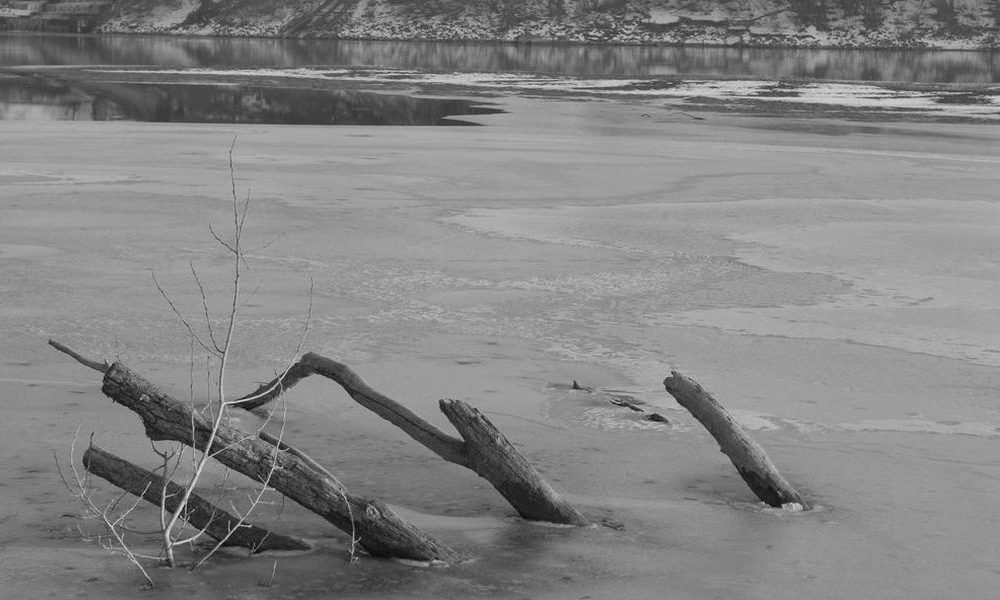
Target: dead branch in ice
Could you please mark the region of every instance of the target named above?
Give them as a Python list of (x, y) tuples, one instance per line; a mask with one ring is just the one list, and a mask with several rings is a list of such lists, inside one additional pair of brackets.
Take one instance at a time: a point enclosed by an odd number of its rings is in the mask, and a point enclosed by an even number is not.
[(215, 425), (192, 411), (187, 405), (158, 390), (155, 386), (123, 365), (114, 363), (105, 375), (102, 390), (107, 396), (139, 415), (151, 440), (169, 440), (181, 442), (211, 456), (223, 464), (257, 481), (268, 481), (269, 486), (324, 518), (345, 532), (355, 532), (363, 548), (372, 555), (420, 560), (440, 560), (448, 562), (460, 559), (460, 554), (433, 537), (399, 518), (385, 504), (353, 495), (310, 463), (289, 452), (275, 452), (275, 446), (252, 435), (224, 424)]
[(746, 483), (759, 499), (771, 506), (778, 507), (793, 503), (801, 505), (806, 511), (812, 506), (778, 471), (761, 446), (751, 438), (747, 430), (730, 415), (721, 404), (697, 383), (676, 371), (672, 371), (671, 376), (664, 380), (665, 389), (706, 428), (719, 444), (721, 450), (730, 460)]
[(307, 353), (283, 373), (245, 397), (232, 401), (235, 405), (250, 410), (270, 402), (305, 378), (315, 374), (332, 380), (340, 385), (355, 401), (397, 426), (411, 437), (447, 461), (468, 468), (489, 481), (524, 518), (565, 524), (588, 525), (590, 520), (562, 498), (541, 476), (496, 427), (477, 410), (458, 400), (442, 400), (439, 406), (464, 439), (456, 438), (442, 431), (397, 402), (373, 389), (347, 365), (315, 353)]
[[(204, 532), (224, 545), (244, 547), (255, 553), (271, 550), (308, 550), (310, 546), (299, 539), (275, 533), (251, 524), (219, 508), (197, 494), (192, 494), (180, 516), (193, 527)], [(157, 506), (163, 502), (166, 509), (172, 513), (178, 509), (185, 488), (173, 482), (166, 482), (166, 490), (163, 490), (164, 478), (92, 444), (83, 455), (83, 465), (87, 471), (108, 481), (116, 486)]]
[[(161, 391), (139, 375), (123, 365), (115, 363), (108, 368), (103, 380), (102, 392), (117, 403), (135, 412), (143, 423), (147, 437), (153, 441), (176, 441), (200, 451), (226, 466), (274, 489), (348, 533), (371, 555), (426, 561), (455, 562), (464, 558), (462, 554), (399, 517), (386, 504), (351, 494), (330, 472), (278, 440), (233, 428), (216, 420), (210, 421), (186, 404)], [(52, 344), (58, 349), (66, 348), (60, 344)]]
[[(123, 492), (114, 499), (103, 503), (96, 501), (94, 490), (90, 483), (90, 474), (86, 471), (81, 474), (75, 464), (76, 443), (79, 432), (79, 427), (70, 444), (70, 469), (73, 481), (67, 480), (57, 456), (53, 453), (59, 478), (68, 491), (79, 500), (87, 514), (101, 523), (105, 535), (97, 534), (97, 542), (108, 551), (123, 557), (140, 571), (149, 590), (156, 584), (141, 560), (153, 558), (142, 555), (134, 550), (126, 539), (129, 530), (127, 526), (128, 520), (140, 501), (137, 497), (134, 503), (122, 506), (122, 501), (128, 493)], [(75, 359), (78, 355), (70, 353)], [(84, 539), (90, 537), (84, 533)]]

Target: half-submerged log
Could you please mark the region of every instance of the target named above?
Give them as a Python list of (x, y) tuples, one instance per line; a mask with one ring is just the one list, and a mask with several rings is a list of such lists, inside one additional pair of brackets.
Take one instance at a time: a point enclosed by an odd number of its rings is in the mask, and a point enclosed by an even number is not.
[(537, 520), (580, 525), (589, 524), (589, 520), (565, 500), (552, 488), (498, 429), (478, 410), (459, 400), (443, 399), (440, 403), (440, 408), (465, 441), (466, 452), (464, 465), (488, 481), (524, 516)]
[(458, 439), (442, 431), (397, 402), (373, 389), (356, 373), (346, 365), (315, 353), (308, 353), (282, 374), (244, 397), (238, 406), (251, 410), (270, 402), (303, 379), (315, 374), (335, 381), (357, 402), (395, 425), (446, 461), (468, 468), (490, 482), (523, 518), (566, 524), (589, 525), (590, 520), (561, 497), (497, 429), (477, 410), (458, 400), (441, 400), (440, 408), (465, 439)]
[(138, 414), (150, 439), (177, 441), (207, 453), (223, 464), (257, 481), (263, 482), (358, 539), (361, 546), (372, 555), (425, 561), (434, 560), (452, 562), (463, 558), (460, 554), (435, 538), (401, 519), (387, 505), (350, 494), (338, 481), (293, 453), (281, 451), (273, 444), (242, 431), (222, 425), (218, 428), (210, 448), (211, 424), (184, 404), (159, 390), (149, 382), (123, 365), (115, 363), (105, 373), (102, 392), (116, 402)]
[[(272, 550), (307, 550), (311, 547), (300, 539), (272, 532), (240, 519), (223, 510), (196, 494), (192, 494), (181, 517), (197, 530), (202, 530), (208, 535), (227, 546), (245, 547), (256, 553)], [(163, 494), (164, 478), (91, 444), (83, 456), (83, 465), (86, 470), (108, 481), (116, 486), (157, 506), (163, 505), (170, 513), (176, 512), (185, 489), (173, 482), (167, 482), (166, 494)]]
[(696, 382), (673, 370), (671, 376), (664, 380), (665, 389), (707, 429), (719, 444), (721, 450), (730, 460), (746, 483), (759, 499), (771, 506), (778, 507), (791, 503), (796, 503), (806, 510), (812, 507), (778, 471), (761, 446), (750, 437), (746, 429), (740, 424), (707, 392)]

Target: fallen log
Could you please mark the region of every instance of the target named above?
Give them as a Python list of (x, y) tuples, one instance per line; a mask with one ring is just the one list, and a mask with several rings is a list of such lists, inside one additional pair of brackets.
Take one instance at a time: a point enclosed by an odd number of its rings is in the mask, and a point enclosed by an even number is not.
[(561, 497), (497, 429), (477, 410), (458, 400), (441, 400), (440, 407), (464, 439), (458, 439), (442, 431), (397, 402), (373, 389), (356, 373), (346, 365), (315, 353), (307, 353), (282, 374), (236, 402), (243, 408), (251, 410), (272, 401), (305, 378), (315, 374), (335, 381), (357, 402), (397, 426), (411, 437), (447, 461), (470, 469), (491, 483), (523, 518), (566, 524), (589, 525), (590, 520)]
[(267, 481), (270, 486), (359, 540), (360, 545), (373, 556), (452, 562), (462, 559), (462, 555), (435, 538), (399, 518), (390, 508), (382, 503), (353, 495), (329, 475), (293, 453), (281, 451), (272, 444), (245, 432), (223, 425), (217, 429), (211, 447), (206, 447), (211, 436), (211, 424), (183, 403), (162, 392), (140, 376), (121, 364), (115, 363), (110, 366), (104, 376), (102, 392), (116, 402), (138, 414), (150, 439), (177, 441), (207, 453), (223, 464), (257, 481)]
[(780, 474), (761, 446), (750, 437), (746, 429), (740, 424), (707, 392), (696, 382), (673, 370), (664, 381), (665, 389), (706, 428), (719, 444), (721, 450), (731, 461), (743, 479), (759, 499), (771, 506), (778, 507), (791, 503), (797, 503), (806, 511), (812, 506)]
[[(300, 539), (271, 532), (232, 515), (196, 494), (192, 494), (181, 517), (197, 530), (202, 530), (211, 537), (227, 546), (245, 547), (256, 553), (272, 550), (307, 550), (311, 547)], [(91, 444), (83, 456), (83, 465), (87, 471), (108, 481), (116, 486), (157, 506), (162, 506), (171, 513), (175, 513), (185, 491), (183, 487), (173, 482), (166, 482), (166, 493), (163, 495), (164, 478)]]

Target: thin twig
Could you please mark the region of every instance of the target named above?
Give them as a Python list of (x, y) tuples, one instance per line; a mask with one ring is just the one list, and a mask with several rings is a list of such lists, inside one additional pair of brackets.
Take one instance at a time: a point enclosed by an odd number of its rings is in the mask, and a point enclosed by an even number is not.
[[(155, 587), (155, 583), (146, 569), (141, 563), (140, 558), (153, 558), (135, 553), (129, 546), (124, 537), (122, 524), (131, 512), (135, 510), (137, 504), (135, 504), (115, 518), (110, 514), (113, 510), (112, 504), (106, 504), (103, 509), (97, 506), (93, 500), (92, 493), (89, 483), (89, 473), (83, 477), (76, 468), (75, 459), (75, 447), (79, 434), (79, 425), (70, 443), (70, 466), (75, 482), (73, 486), (67, 481), (56, 453), (53, 451), (58, 477), (69, 492), (80, 501), (87, 513), (100, 520), (111, 539), (107, 542), (102, 542), (98, 534), (98, 543), (107, 550), (123, 556), (137, 568), (144, 578), (149, 588)], [(115, 501), (115, 506), (120, 499)]]
[(192, 337), (199, 343), (205, 351), (218, 357), (219, 351), (211, 347), (200, 337), (174, 303), (156, 278), (155, 272), (151, 272), (155, 287), (174, 313), (176, 315)]
[(197, 271), (194, 266), (193, 262), (190, 262), (190, 267), (192, 274), (198, 288), (202, 302), (203, 309), (206, 327), (208, 331), (210, 341), (211, 341), (214, 348), (218, 351), (220, 350), (218, 343), (215, 338), (214, 331), (212, 324), (205, 290)]
[(314, 305), (314, 280), (311, 276), (306, 317), (303, 323), (303, 330), (291, 359), (286, 365), (281, 374), (274, 379), (272, 383), (255, 392), (232, 401), (233, 405), (253, 404), (258, 400), (274, 394), (275, 398), (283, 392), (283, 383), (289, 375), (291, 370), (300, 363), (300, 353), (305, 344), (311, 323)]
[(223, 239), (215, 232), (214, 228), (210, 222), (208, 226), (210, 233), (217, 242), (231, 252), (235, 254), (237, 252), (235, 248)]
[(49, 345), (73, 358), (78, 362), (90, 368), (105, 374), (110, 369), (110, 365), (106, 362), (99, 362), (85, 357), (79, 354), (68, 347), (51, 339), (48, 342)]
[(339, 479), (331, 472), (308, 454), (297, 448), (281, 441), (282, 440), (264, 431), (260, 431), (258, 437), (279, 449), (297, 457), (319, 472), (333, 481), (341, 488), (345, 487)]
[[(284, 425), (282, 425), (275, 446), (275, 450), (271, 457), (271, 465), (256, 496), (251, 499), (247, 510), (244, 514), (236, 510), (239, 519), (235, 525), (230, 528), (226, 536), (219, 540), (215, 546), (200, 560), (196, 564), (191, 567), (192, 571), (198, 568), (222, 547), (236, 529), (243, 526), (248, 516), (260, 503), (264, 495), (268, 490), (270, 481), (277, 467), (277, 455), (281, 442), (281, 437), (284, 432)], [(282, 423), (284, 423), (287, 415), (287, 407), (283, 416)]]

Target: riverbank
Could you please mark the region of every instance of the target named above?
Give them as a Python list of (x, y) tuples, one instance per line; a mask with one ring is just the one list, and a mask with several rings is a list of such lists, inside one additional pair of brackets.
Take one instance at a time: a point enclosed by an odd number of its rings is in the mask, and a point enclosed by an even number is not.
[[(338, 34), (320, 33), (296, 36), (300, 38), (363, 41), (434, 41), (457, 42), (498, 42), (529, 45), (534, 44), (623, 45), (650, 46), (744, 48), (783, 48), (910, 50), (914, 49), (937, 50), (981, 50), (994, 51), (1000, 49), (1000, 37), (991, 29), (969, 32), (966, 36), (931, 30), (904, 32), (886, 30), (862, 31), (851, 28), (821, 31), (811, 27), (793, 31), (770, 31), (757, 28), (733, 32), (724, 23), (713, 26), (688, 28), (681, 32), (647, 35), (602, 31), (569, 31), (560, 35), (552, 35), (546, 30), (529, 30), (525, 34), (497, 36), (487, 32), (478, 32), (475, 28), (437, 27), (433, 24), (414, 24), (406, 27), (367, 27)], [(94, 32), (112, 34), (145, 34), (248, 38), (285, 38), (277, 28), (252, 24), (228, 25), (216, 24), (194, 27), (159, 26), (155, 24), (117, 21), (101, 25)]]
[(872, 48), (995, 49), (1000, 47), (1000, 17), (984, 0), (953, 0), (948, 11), (917, 0), (894, 0), (888, 3), (832, 2), (819, 3), (760, 0), (753, 2), (686, 2), (679, 0), (650, 0), (629, 2), (576, 0), (520, 0), (516, 2), (463, 2), (444, 0), (432, 3), (397, 0), (314, 0), (291, 7), (275, 0), (222, 0), (215, 2), (179, 0), (169, 3), (140, 0), (114, 3), (102, 15), (98, 33), (157, 33), (182, 35), (411, 41), (415, 40), (537, 42), (698, 46), (810, 48)]

